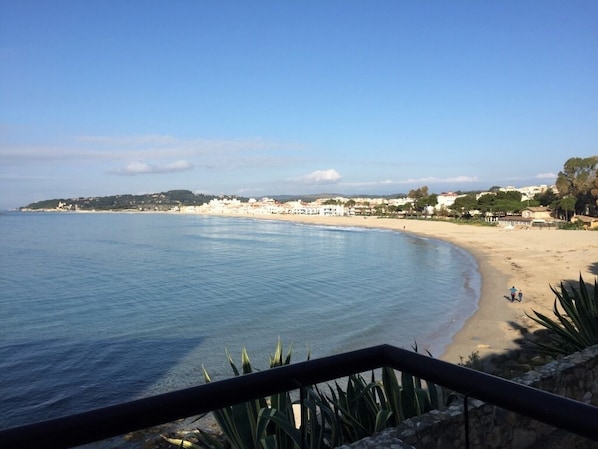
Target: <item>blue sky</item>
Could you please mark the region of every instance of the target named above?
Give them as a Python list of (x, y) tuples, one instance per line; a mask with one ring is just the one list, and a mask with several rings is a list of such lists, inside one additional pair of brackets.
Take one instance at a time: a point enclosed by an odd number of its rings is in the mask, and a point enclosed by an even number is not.
[(496, 185), (552, 184), (568, 157), (598, 155), (598, 1), (583, 1), (277, 1), (235, 2), (185, 1), (20, 1), (0, 4), (0, 208), (13, 208), (43, 199), (187, 189), (202, 193), (253, 196), (330, 192), (349, 194), (391, 194), (427, 185), (432, 192), (483, 189)]

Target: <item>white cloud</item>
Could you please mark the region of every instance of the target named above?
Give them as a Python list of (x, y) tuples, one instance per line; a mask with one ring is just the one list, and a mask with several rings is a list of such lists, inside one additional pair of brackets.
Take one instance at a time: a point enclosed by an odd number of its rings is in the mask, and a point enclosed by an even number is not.
[(165, 166), (165, 170), (169, 172), (176, 171), (181, 171), (188, 170), (193, 168), (193, 164), (185, 160), (179, 160)]
[[(166, 135), (135, 135), (131, 136), (83, 136), (62, 139), (61, 141), (48, 144), (22, 145), (3, 145), (0, 141), (0, 165), (10, 165), (40, 163), (88, 163), (118, 161), (123, 165), (128, 161), (160, 161), (177, 159), (193, 161), (196, 166), (204, 166), (210, 168), (229, 168), (233, 166), (245, 167), (282, 166), (288, 165), (291, 160), (289, 153), (297, 150), (299, 146), (291, 142), (268, 141), (260, 138), (234, 139), (183, 139)], [(140, 165), (137, 169), (144, 169)]]
[(553, 173), (540, 173), (535, 176), (536, 179), (555, 179), (559, 176)]
[(34, 181), (49, 180), (53, 180), (60, 179), (55, 177), (49, 176), (45, 176), (25, 174), (13, 174), (9, 173), (9, 174), (0, 173), (0, 181)]
[(477, 177), (462, 176), (458, 176), (454, 177), (443, 178), (431, 177), (427, 177), (415, 179), (411, 179), (401, 180), (396, 183), (400, 184), (425, 183), (433, 184), (440, 183), (471, 183), (479, 181)]
[(390, 180), (388, 179), (380, 181), (365, 182), (359, 183), (348, 183), (345, 185), (355, 187), (365, 187), (367, 186), (372, 187), (379, 186), (400, 185), (423, 184), (457, 183), (459, 184), (464, 183), (473, 183), (478, 182), (478, 178), (469, 176), (458, 176), (454, 177), (443, 178), (431, 177), (413, 178), (398, 180)]
[(139, 161), (130, 162), (127, 166), (119, 170), (112, 172), (115, 174), (132, 176), (142, 174), (158, 174), (178, 172), (192, 169), (194, 165), (189, 162), (184, 160), (180, 160), (169, 164), (163, 165), (154, 165)]
[(130, 163), (124, 168), (116, 172), (117, 174), (132, 175), (147, 173), (151, 172), (152, 168), (151, 166), (145, 163), (140, 161)]
[(114, 147), (144, 147), (169, 146), (178, 144), (182, 141), (174, 137), (165, 135), (134, 135), (132, 136), (80, 136), (75, 139), (76, 141), (95, 144), (108, 145)]
[(341, 179), (341, 175), (334, 169), (329, 169), (325, 170), (317, 170), (313, 172), (296, 179), (296, 181), (306, 184), (335, 184)]

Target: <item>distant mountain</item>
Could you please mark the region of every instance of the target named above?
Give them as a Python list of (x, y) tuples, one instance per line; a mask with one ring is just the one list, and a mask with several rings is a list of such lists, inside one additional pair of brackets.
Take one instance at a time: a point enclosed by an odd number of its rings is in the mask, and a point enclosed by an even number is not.
[[(127, 194), (98, 197), (62, 198), (45, 200), (32, 203), (19, 209), (24, 210), (100, 210), (144, 210), (149, 211), (154, 210), (161, 211), (168, 210), (178, 206), (199, 206), (217, 198), (235, 198), (246, 202), (248, 198), (233, 196), (220, 196), (197, 194), (187, 190), (171, 190), (171, 191), (138, 195)], [(326, 199), (339, 197), (350, 198), (394, 198), (405, 197), (407, 194), (378, 195), (325, 193), (317, 194), (287, 195), (273, 195), (268, 197), (280, 202), (295, 201), (299, 200), (310, 202), (320, 199)]]
[(41, 201), (32, 203), (22, 208), (28, 210), (149, 210), (169, 210), (177, 206), (198, 206), (208, 202), (215, 198), (222, 198), (217, 196), (200, 194), (196, 194), (188, 190), (172, 190), (170, 191), (157, 193), (137, 195), (126, 194), (101, 197), (85, 197), (62, 199), (54, 199)]

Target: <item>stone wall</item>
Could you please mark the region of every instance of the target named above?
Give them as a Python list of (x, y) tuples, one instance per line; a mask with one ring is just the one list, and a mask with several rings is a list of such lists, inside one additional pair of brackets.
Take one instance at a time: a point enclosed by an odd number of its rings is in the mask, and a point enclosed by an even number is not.
[[(500, 448), (527, 449), (554, 447), (581, 448), (598, 448), (598, 443), (563, 431), (507, 410), (473, 399), (468, 402), (470, 448), (496, 449)], [(407, 420), (397, 427), (387, 429), (377, 435), (341, 448), (343, 449), (364, 449), (377, 448), (400, 449), (465, 449), (465, 422), (462, 402), (442, 410), (437, 410), (418, 417)], [(593, 405), (598, 405), (598, 345), (563, 358), (527, 373), (513, 381)]]

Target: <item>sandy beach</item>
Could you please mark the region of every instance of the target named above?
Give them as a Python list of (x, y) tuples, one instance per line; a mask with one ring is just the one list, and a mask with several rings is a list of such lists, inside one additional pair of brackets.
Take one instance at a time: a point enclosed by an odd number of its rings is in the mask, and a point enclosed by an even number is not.
[[(561, 281), (578, 281), (580, 273), (587, 283), (593, 283), (598, 273), (598, 232), (537, 229), (514, 229), (456, 224), (451, 222), (378, 218), (374, 217), (338, 217), (295, 215), (252, 215), (248, 218), (290, 221), (321, 225), (384, 228), (448, 241), (468, 251), (477, 261), (482, 281), (479, 308), (454, 337), (441, 359), (454, 363), (458, 363), (476, 351), (480, 357), (504, 353), (518, 348), (516, 341), (521, 335), (522, 328), (532, 332), (539, 327), (525, 315), (535, 310), (551, 316), (555, 297), (549, 286), (558, 286)], [(513, 286), (523, 292), (523, 302), (510, 302), (509, 289)]]

